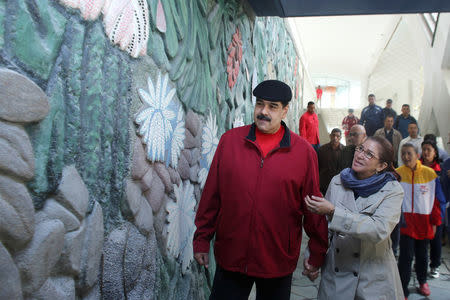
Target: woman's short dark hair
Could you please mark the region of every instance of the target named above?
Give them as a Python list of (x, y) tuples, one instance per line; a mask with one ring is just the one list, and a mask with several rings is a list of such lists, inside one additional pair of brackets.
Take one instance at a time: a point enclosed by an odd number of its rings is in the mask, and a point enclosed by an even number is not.
[(435, 151), (436, 155), (434, 159), (433, 158), (433, 162), (438, 162), (440, 161), (439, 156), (439, 151), (437, 145), (437, 144), (430, 139), (427, 140), (423, 140), (425, 141), (421, 143), (422, 150), (424, 145), (429, 145), (433, 147)]
[(385, 162), (388, 166), (380, 172), (392, 172), (399, 182), (401, 178), (399, 174), (395, 171), (394, 162), (395, 157), (394, 152), (394, 150), (392, 144), (385, 138), (381, 136), (371, 136), (373, 137), (368, 137), (367, 140), (370, 140), (375, 142), (379, 145), (378, 150), (379, 148), (379, 161), (381, 162)]

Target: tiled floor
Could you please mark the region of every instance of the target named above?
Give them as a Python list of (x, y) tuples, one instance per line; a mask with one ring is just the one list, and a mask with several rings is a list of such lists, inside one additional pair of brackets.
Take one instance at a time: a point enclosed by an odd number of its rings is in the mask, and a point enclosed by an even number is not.
[[(431, 290), (431, 294), (429, 297), (425, 297), (417, 293), (415, 288), (418, 284), (414, 272), (411, 278), (409, 300), (427, 299), (438, 300), (450, 300), (450, 246), (443, 246), (442, 253), (442, 263), (439, 270), (440, 272), (440, 277), (436, 279), (429, 278), (428, 282)], [(303, 269), (302, 262), (302, 258), (301, 256), (296, 270), (293, 275), (293, 279), (291, 291), (291, 300), (296, 300), (317, 299), (317, 294), (320, 278), (318, 278), (315, 282), (311, 282), (309, 279), (301, 274)], [(254, 300), (255, 298), (255, 290), (253, 289), (249, 299)], [(302, 245), (302, 252), (307, 242), (307, 238), (304, 238)]]

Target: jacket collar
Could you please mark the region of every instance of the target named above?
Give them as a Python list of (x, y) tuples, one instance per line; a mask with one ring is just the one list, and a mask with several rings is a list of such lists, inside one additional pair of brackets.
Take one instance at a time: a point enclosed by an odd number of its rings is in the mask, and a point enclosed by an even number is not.
[[(344, 206), (351, 211), (359, 211), (359, 212), (363, 211), (377, 202), (381, 201), (384, 197), (380, 197), (379, 193), (383, 193), (388, 190), (392, 188), (392, 183), (388, 182), (377, 192), (365, 198), (365, 201), (356, 201), (352, 190), (344, 188), (345, 194), (340, 197), (337, 201), (341, 203)], [(340, 175), (338, 179), (333, 182), (337, 185), (343, 186)]]
[[(291, 143), (290, 131), (286, 124), (285, 125), (284, 121), (281, 121), (281, 126), (283, 126), (285, 130), (284, 134), (281, 141), (280, 142), (280, 148), (285, 148), (290, 147)], [(249, 132), (246, 138), (246, 139), (251, 141), (254, 142), (256, 141), (256, 132), (255, 134), (256, 129), (256, 125), (257, 124), (253, 123), (250, 128)]]

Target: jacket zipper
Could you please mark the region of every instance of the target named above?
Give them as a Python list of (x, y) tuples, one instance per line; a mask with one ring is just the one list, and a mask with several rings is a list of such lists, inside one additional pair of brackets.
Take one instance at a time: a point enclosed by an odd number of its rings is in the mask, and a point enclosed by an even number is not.
[[(246, 263), (244, 267), (244, 273), (247, 274), (248, 272), (248, 266), (250, 247), (252, 235), (250, 233), (249, 237), (247, 245), (246, 257), (245, 261)], [(253, 198), (251, 205), (251, 212), (249, 229), (249, 233), (251, 232), (252, 228), (253, 228), (254, 218), (254, 209), (255, 201)], [(259, 147), (255, 142), (251, 141), (250, 141), (257, 149), (260, 154), (261, 158), (261, 163), (260, 168), (262, 168), (264, 162), (264, 158), (262, 157), (262, 153)], [(260, 180), (260, 172), (258, 173), (257, 184), (258, 182), (257, 187), (258, 188)]]
[(264, 163), (264, 160), (268, 158), (268, 156), (272, 154), (274, 152), (281, 148), (282, 147), (278, 147), (273, 149), (266, 155), (267, 156), (261, 158), (261, 163), (260, 168), (262, 168)]
[[(251, 141), (250, 141), (258, 150), (260, 154), (261, 158), (260, 169), (262, 169), (264, 164), (264, 160), (271, 154), (281, 148), (282, 147), (278, 147), (272, 150), (264, 157), (262, 157), (262, 153), (260, 148), (259, 147), (255, 142)], [(247, 246), (246, 257), (246, 262), (247, 262), (244, 268), (244, 273), (247, 274), (248, 272), (248, 261), (251, 241), (249, 241)], [(251, 215), (250, 226), (249, 233), (253, 227), (254, 221), (254, 210), (255, 200), (253, 200), (251, 207)], [(257, 190), (259, 190), (260, 180), (262, 171), (260, 171), (258, 175), (257, 184)]]

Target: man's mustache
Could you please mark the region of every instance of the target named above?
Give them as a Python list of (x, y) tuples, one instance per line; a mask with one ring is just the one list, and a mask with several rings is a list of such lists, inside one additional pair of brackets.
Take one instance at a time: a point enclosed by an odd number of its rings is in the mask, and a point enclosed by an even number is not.
[(271, 118), (268, 117), (261, 114), (257, 116), (257, 119), (261, 120), (265, 120), (266, 121), (271, 122)]

